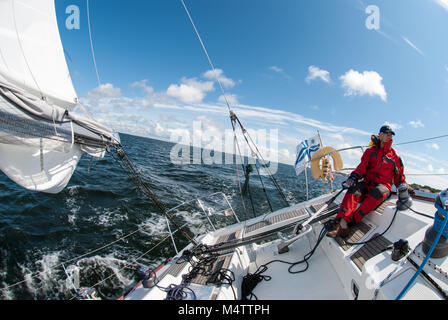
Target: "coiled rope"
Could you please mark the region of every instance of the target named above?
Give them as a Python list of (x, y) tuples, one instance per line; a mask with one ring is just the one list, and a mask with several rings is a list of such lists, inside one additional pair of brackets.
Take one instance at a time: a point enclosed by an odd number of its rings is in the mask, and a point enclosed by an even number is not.
[(196, 299), (196, 294), (189, 286), (196, 277), (200, 276), (207, 277), (206, 284), (212, 283), (218, 286), (225, 284), (229, 284), (232, 289), (235, 300), (237, 300), (236, 294), (232, 285), (235, 279), (234, 273), (230, 270), (225, 268), (221, 268), (217, 270), (212, 270), (215, 263), (220, 255), (218, 253), (210, 252), (208, 245), (200, 244), (191, 251), (189, 250), (184, 250), (183, 254), (176, 263), (186, 261), (190, 263), (190, 267), (188, 273), (182, 275), (182, 280), (180, 284), (171, 284), (166, 287), (159, 286), (157, 280), (156, 275), (154, 280), (155, 286), (161, 290), (167, 293), (165, 300), (183, 300), (187, 298), (189, 293), (193, 299)]

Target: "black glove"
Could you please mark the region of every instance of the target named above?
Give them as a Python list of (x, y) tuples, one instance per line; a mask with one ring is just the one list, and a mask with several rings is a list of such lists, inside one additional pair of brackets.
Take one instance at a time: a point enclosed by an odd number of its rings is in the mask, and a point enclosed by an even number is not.
[(357, 184), (358, 182), (358, 175), (353, 173), (352, 173), (346, 181), (349, 186), (353, 186)]

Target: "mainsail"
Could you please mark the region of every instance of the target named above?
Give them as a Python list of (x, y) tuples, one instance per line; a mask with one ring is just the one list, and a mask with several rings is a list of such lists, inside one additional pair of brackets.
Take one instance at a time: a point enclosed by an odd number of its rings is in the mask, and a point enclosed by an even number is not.
[(110, 129), (92, 120), (70, 113), (79, 102), (70, 77), (58, 29), (54, 0), (0, 0), (0, 169), (13, 181), (30, 190), (52, 193), (58, 193), (66, 186), (84, 152), (96, 157), (103, 157), (107, 147), (120, 144), (119, 137)]

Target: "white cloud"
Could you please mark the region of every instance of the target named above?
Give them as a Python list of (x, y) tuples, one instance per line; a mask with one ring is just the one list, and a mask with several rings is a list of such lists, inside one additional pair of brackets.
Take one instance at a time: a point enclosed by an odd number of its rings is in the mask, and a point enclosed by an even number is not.
[(277, 122), (285, 123), (290, 122), (312, 127), (314, 129), (325, 130), (323, 131), (344, 134), (353, 134), (366, 136), (370, 137), (372, 133), (353, 128), (337, 126), (330, 123), (323, 122), (311, 118), (307, 118), (295, 113), (285, 111), (276, 109), (261, 107), (242, 105), (241, 104), (234, 110), (241, 116), (247, 117), (248, 119), (259, 118), (265, 123), (279, 123)]
[(331, 82), (330, 81), (330, 73), (327, 71), (313, 65), (310, 65), (308, 69), (308, 74), (305, 80), (308, 83), (316, 79), (319, 79), (327, 83)]
[(238, 103), (237, 95), (235, 94), (226, 94), (225, 98), (222, 94), (218, 99), (218, 101), (225, 103), (227, 98), (227, 101), (230, 105), (231, 106), (237, 105)]
[(343, 141), (342, 142), (344, 141), (343, 135), (339, 134), (328, 134), (328, 136), (339, 141)]
[(198, 89), (204, 92), (214, 91), (214, 86), (213, 81), (199, 81), (195, 78), (189, 78), (183, 77), (181, 80), (182, 83), (187, 85)]
[(419, 120), (415, 121), (410, 121), (409, 124), (410, 125), (415, 128), (423, 128), (424, 126), (424, 124)]
[[(194, 128), (192, 124), (195, 120), (201, 122), (200, 130), (203, 142), (207, 148), (218, 148), (223, 140), (215, 141), (214, 136), (222, 137), (223, 128), (230, 128), (224, 119), (228, 119), (228, 112), (226, 107), (219, 103), (202, 103), (202, 96), (195, 102), (183, 102), (172, 99), (164, 92), (153, 92), (144, 80), (131, 83), (133, 87), (142, 88), (141, 97), (130, 97), (122, 96), (121, 90), (112, 84), (107, 84), (92, 90), (87, 94), (80, 98), (81, 102), (97, 121), (120, 132), (170, 141), (171, 136), (190, 138)], [(260, 147), (264, 156), (270, 155), (284, 163), (290, 164), (294, 161), (295, 146), (300, 140), (311, 136), (315, 134), (316, 129), (320, 130), (324, 143), (338, 149), (344, 147), (367, 145), (371, 133), (354, 128), (337, 126), (331, 123), (304, 117), (297, 113), (285, 111), (269, 107), (261, 107), (237, 104), (233, 109), (248, 130), (262, 128), (267, 130), (278, 129), (278, 138), (274, 145)], [(430, 157), (439, 146), (438, 154), (443, 147), (433, 144), (424, 144), (423, 150), (419, 153), (407, 151), (407, 147), (398, 146), (400, 155), (404, 157), (406, 173), (431, 173), (444, 174), (448, 164), (443, 158)], [(413, 182), (430, 185), (439, 188), (448, 183), (447, 177), (441, 176), (411, 175), (406, 177), (409, 183)], [(212, 81), (202, 81), (195, 78), (183, 78), (178, 85), (196, 89), (204, 95), (214, 89)], [(346, 167), (354, 167), (358, 164), (361, 157), (361, 149), (352, 149), (341, 153)], [(405, 127), (399, 124), (389, 123), (394, 129)], [(231, 94), (229, 99), (237, 99), (236, 95)], [(413, 120), (413, 124), (418, 126), (419, 120)], [(407, 127), (411, 125), (410, 121), (405, 123)], [(232, 153), (233, 149), (226, 151)], [(222, 146), (227, 149), (227, 144)], [(244, 141), (242, 137), (239, 141)]]
[(86, 94), (86, 97), (96, 99), (98, 99), (106, 97), (120, 97), (121, 95), (121, 89), (119, 88), (115, 88), (113, 84), (108, 83), (104, 84), (103, 84), (96, 88), (90, 91)]
[(365, 71), (361, 73), (352, 69), (343, 75), (339, 77), (342, 82), (342, 87), (346, 88), (347, 90), (345, 94), (346, 96), (357, 95), (366, 95), (366, 94), (371, 96), (378, 95), (383, 101), (387, 101), (387, 96), (386, 91), (382, 82), (382, 78), (377, 72), (373, 71)]
[(276, 66), (270, 66), (269, 69), (273, 71), (278, 73), (282, 73), (283, 71), (283, 69)]
[(392, 123), (387, 121), (382, 125), (387, 125), (391, 127), (391, 129), (396, 130), (398, 130), (402, 128), (402, 125), (396, 123)]
[(440, 148), (438, 144), (437, 143), (433, 143), (431, 144), (427, 144), (427, 147), (435, 150), (439, 150)]
[(146, 84), (148, 80), (147, 79), (143, 79), (145, 80), (137, 81), (131, 84), (131, 87), (139, 87), (143, 89), (147, 94), (151, 94), (155, 91), (154, 90), (151, 86), (147, 86)]
[(178, 99), (186, 103), (195, 103), (200, 102), (204, 99), (205, 95), (205, 93), (199, 89), (194, 87), (189, 86), (184, 84), (178, 85), (173, 84), (168, 87), (166, 94), (170, 96)]
[[(175, 98), (184, 103), (201, 103), (206, 96), (207, 92), (214, 91), (214, 82), (218, 79), (224, 88), (230, 88), (236, 85), (235, 81), (225, 76), (222, 69), (207, 70), (202, 75), (203, 78), (208, 79), (208, 81), (202, 81), (195, 78), (189, 78), (183, 77), (180, 84), (171, 84), (166, 91), (167, 96)], [(146, 87), (146, 83), (142, 83), (138, 82), (133, 85), (138, 86)], [(233, 99), (237, 99), (235, 95)], [(238, 81), (239, 84), (242, 81)]]
[(421, 55), (424, 55), (424, 53), (413, 43), (407, 38), (403, 36), (402, 35), (402, 39), (410, 46)]
[(215, 69), (206, 71), (202, 76), (207, 79), (214, 80), (218, 79), (221, 84), (222, 84), (224, 88), (230, 88), (235, 86), (235, 81), (225, 76), (222, 69), (217, 68)]
[(197, 78), (191, 78), (189, 79), (184, 77), (181, 81), (183, 83), (179, 85), (175, 84), (171, 84), (167, 90), (166, 93), (168, 96), (173, 97), (185, 103), (200, 103), (205, 97), (207, 92), (214, 90), (213, 81), (208, 81), (202, 82), (195, 79)]
[(282, 68), (275, 66), (270, 66), (269, 69), (270, 70), (275, 72), (279, 74), (288, 79), (292, 79), (292, 77), (285, 72)]
[(444, 9), (448, 11), (448, 0), (436, 0), (434, 1), (438, 4)]

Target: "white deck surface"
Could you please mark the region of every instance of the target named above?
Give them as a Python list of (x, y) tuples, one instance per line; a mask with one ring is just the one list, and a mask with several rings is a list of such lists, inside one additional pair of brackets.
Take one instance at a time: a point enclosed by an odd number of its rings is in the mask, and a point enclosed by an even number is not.
[[(289, 265), (283, 263), (275, 262), (268, 265), (268, 270), (262, 275), (267, 275), (273, 278), (269, 281), (263, 281), (258, 284), (253, 292), (260, 300), (317, 300), (328, 299), (332, 300), (347, 299), (343, 286), (324, 252), (319, 247), (309, 261), (309, 267), (305, 272), (294, 274), (288, 272)], [(312, 248), (310, 245), (314, 246), (315, 241), (309, 241), (306, 236), (292, 245), (289, 252), (282, 254), (277, 254), (277, 245), (278, 241), (269, 244), (261, 248), (257, 256), (256, 265), (259, 266), (268, 262), (274, 259), (285, 260), (289, 262), (294, 262), (303, 260), (304, 255), (308, 253)], [(306, 262), (293, 267), (291, 271), (296, 271), (303, 270), (306, 266)]]
[[(258, 283), (253, 292), (259, 300), (329, 300), (354, 299), (353, 287), (354, 283), (359, 291), (358, 299), (374, 299), (374, 284), (379, 285), (394, 269), (398, 268), (390, 279), (379, 292), (377, 299), (394, 299), (416, 270), (408, 261), (399, 266), (400, 261), (394, 262), (391, 258), (391, 250), (384, 251), (367, 260), (360, 270), (350, 258), (363, 245), (353, 246), (344, 251), (334, 239), (325, 237), (313, 255), (308, 261), (309, 265), (305, 272), (293, 274), (288, 272), (289, 264), (278, 262), (269, 263), (267, 270), (261, 274), (272, 277), (270, 281), (264, 280)], [(242, 278), (248, 273), (254, 273), (262, 265), (274, 260), (284, 260), (291, 263), (303, 260), (304, 256), (313, 249), (322, 226), (320, 223), (315, 223), (312, 231), (291, 245), (287, 253), (279, 254), (277, 246), (283, 241), (278, 239), (258, 245), (243, 246), (235, 250), (229, 267), (235, 275), (234, 289), (240, 297)], [(370, 239), (375, 234), (384, 233), (393, 219), (393, 224), (383, 236), (392, 243), (400, 239), (408, 240), (412, 249), (417, 247), (417, 252), (424, 257), (420, 247), (426, 230), (432, 226), (433, 219), (415, 214), (409, 210), (398, 211), (394, 219), (396, 197), (389, 198), (390, 204), (383, 210), (372, 212), (362, 221), (372, 228), (359, 241)], [(234, 299), (233, 292), (228, 284), (219, 287), (192, 285), (198, 299)], [(434, 290), (429, 282), (420, 276), (403, 299), (441, 299), (441, 295)], [(440, 259), (430, 259), (432, 266), (425, 266), (425, 270), (444, 290), (448, 289), (447, 273), (448, 269), (448, 257)], [(166, 293), (156, 288), (151, 290), (140, 287), (129, 295), (127, 299), (165, 299)], [(435, 208), (433, 203), (420, 200), (414, 200), (412, 209), (434, 217)], [(204, 238), (214, 243), (211, 238), (243, 228), (245, 224), (238, 224)], [(173, 283), (179, 284), (181, 280), (180, 274), (175, 278), (167, 274), (159, 285), (166, 286)], [(306, 262), (293, 267), (292, 271), (304, 270)], [(411, 255), (412, 259), (419, 264), (424, 259)], [(261, 218), (250, 220), (255, 223)], [(277, 225), (266, 226), (271, 229)]]

